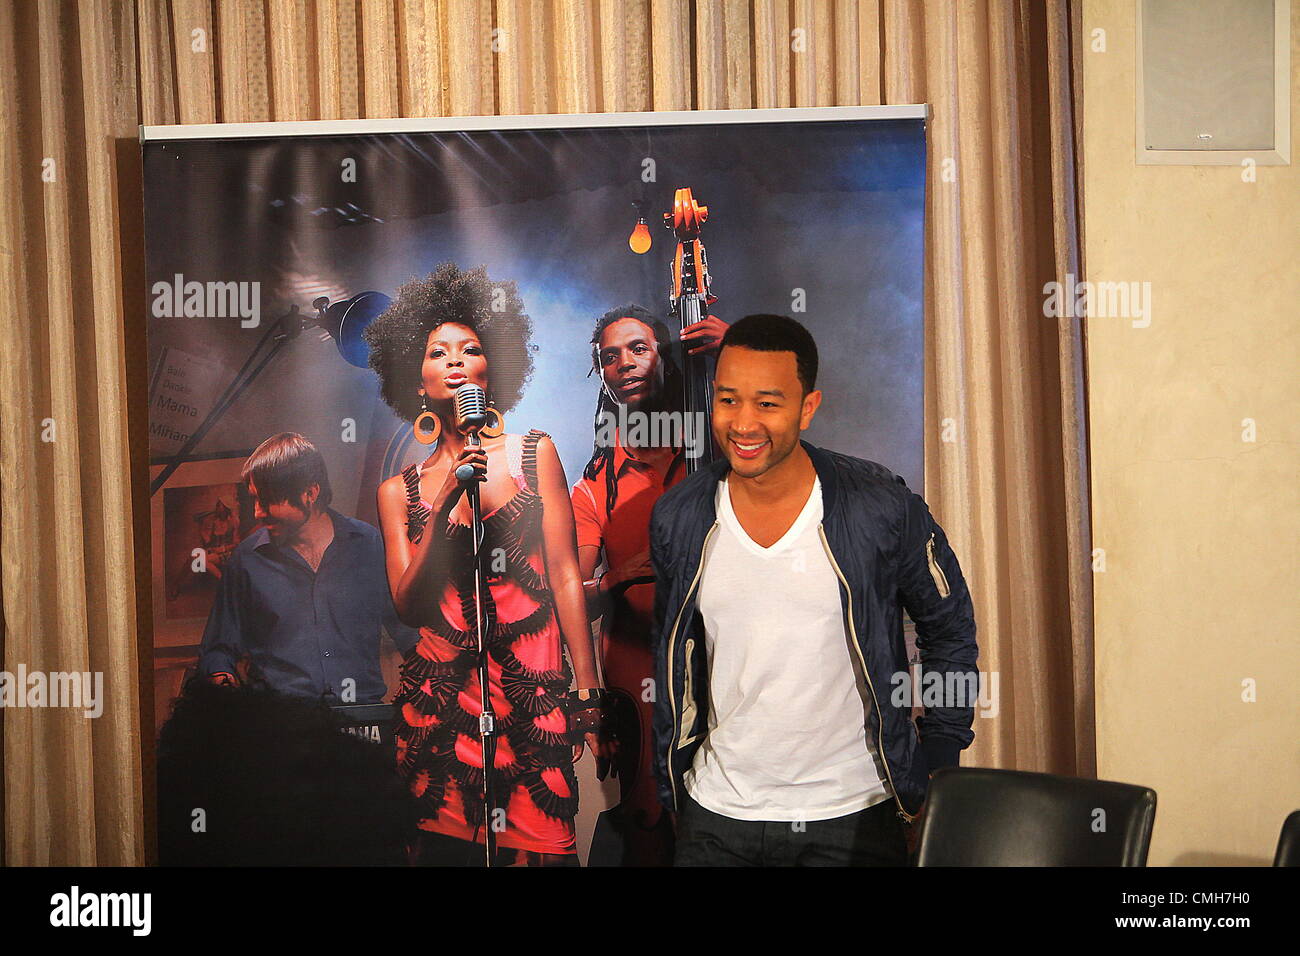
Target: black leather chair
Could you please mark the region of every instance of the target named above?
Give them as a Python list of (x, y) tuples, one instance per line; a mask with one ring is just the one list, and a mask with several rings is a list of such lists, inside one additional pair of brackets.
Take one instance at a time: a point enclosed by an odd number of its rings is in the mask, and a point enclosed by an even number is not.
[(1300, 867), (1300, 809), (1288, 815), (1283, 825), (1275, 855), (1274, 867)]
[(1157, 796), (1152, 789), (1121, 783), (1017, 771), (974, 768), (946, 768), (933, 775), (917, 845), (916, 866), (1146, 866)]

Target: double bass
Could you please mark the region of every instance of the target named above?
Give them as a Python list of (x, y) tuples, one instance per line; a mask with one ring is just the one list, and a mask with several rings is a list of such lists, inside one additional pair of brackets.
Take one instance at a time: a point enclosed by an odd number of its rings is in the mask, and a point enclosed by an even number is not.
[[(677, 242), (671, 265), (670, 314), (677, 316), (680, 331), (708, 317), (708, 307), (717, 299), (710, 292), (711, 281), (705, 248), (701, 238), (701, 229), (708, 218), (708, 207), (697, 203), (689, 186), (676, 189), (672, 210), (664, 213), (664, 224), (674, 232)], [(687, 455), (685, 461), (688, 474), (708, 465), (715, 457), (710, 421), (713, 396), (706, 355), (690, 355), (683, 341), (681, 350), (683, 381), (682, 407), (684, 414), (683, 436), (689, 448), (694, 441), (701, 445), (698, 456)], [(695, 434), (697, 421), (703, 423), (703, 434)]]

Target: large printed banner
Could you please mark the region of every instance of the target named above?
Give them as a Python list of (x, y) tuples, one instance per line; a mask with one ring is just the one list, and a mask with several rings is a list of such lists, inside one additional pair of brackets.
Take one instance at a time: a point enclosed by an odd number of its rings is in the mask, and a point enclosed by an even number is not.
[[(807, 441), (882, 463), (922, 490), (924, 113), (920, 107), (505, 119), (499, 128), (462, 128), (480, 121), (266, 124), (222, 134), (178, 127), (145, 131), (155, 707), (158, 742), (162, 862), (338, 862), (318, 845), (293, 847), (293, 828), (322, 788), (356, 801), (339, 840), (380, 862), (477, 864), (489, 830), (504, 863), (660, 864), (671, 860), (672, 828), (657, 804), (650, 765), (652, 574), (647, 555), (649, 513), (660, 494), (711, 455), (706, 390), (722, 325), (756, 312), (792, 316), (810, 329), (820, 348), (822, 404)], [(476, 605), (470, 506), (450, 473), (462, 444), (454, 402), (465, 383), (480, 384), (491, 409), (483, 441), (484, 572)], [(493, 803), (485, 805), (476, 608), (484, 613), (491, 703), (496, 716)], [(307, 758), (321, 701), (348, 733), (327, 762)], [(608, 695), (596, 726), (573, 720), (575, 689), (604, 685)], [(279, 714), (266, 689), (312, 707)], [(415, 827), (384, 837), (399, 805)]]

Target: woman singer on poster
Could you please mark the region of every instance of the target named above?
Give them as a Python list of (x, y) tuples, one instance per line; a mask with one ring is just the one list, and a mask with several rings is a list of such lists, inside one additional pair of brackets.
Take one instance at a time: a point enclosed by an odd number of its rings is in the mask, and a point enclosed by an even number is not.
[[(488, 612), (489, 688), (497, 721), (493, 806), (505, 810), (505, 827), (496, 833), (500, 862), (524, 865), (577, 864), (574, 823), (579, 793), (573, 766), (584, 740), (602, 755), (608, 745), (590, 729), (600, 726), (599, 685), (575, 547), (574, 523), (563, 469), (551, 439), (541, 431), (505, 435), (500, 417), (517, 403), (532, 370), (530, 322), (512, 282), (491, 282), (482, 267), (466, 272), (446, 262), (427, 277), (403, 284), (392, 304), (365, 332), (383, 397), (432, 453), (379, 485), (378, 506), (395, 609), (405, 622), (420, 629), (420, 640), (403, 663), (395, 734), (399, 767), (421, 809), (413, 863), (474, 865), (481, 861), (484, 836), (483, 775), (469, 504), (454, 473), (458, 465), (471, 464), (480, 483)], [(456, 428), (454, 392), (467, 382), (481, 386), (498, 414), (476, 448)]]

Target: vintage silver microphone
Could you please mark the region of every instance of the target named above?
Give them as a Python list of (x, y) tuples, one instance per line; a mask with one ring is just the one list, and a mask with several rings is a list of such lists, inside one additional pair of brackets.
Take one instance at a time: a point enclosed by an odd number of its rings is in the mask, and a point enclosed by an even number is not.
[[(481, 712), (479, 722), (484, 772), (484, 823), (487, 827), (484, 834), (485, 864), (490, 867), (495, 863), (496, 843), (494, 830), (496, 799), (493, 771), (495, 767), (496, 735), (495, 717), (490, 696), (490, 679), (484, 637), (491, 625), (485, 602), (486, 586), (482, 556), (484, 533), (478, 484), (473, 466), (467, 463), (456, 467), (455, 476), (465, 486), (471, 509), (471, 535), (475, 576), (474, 626), (477, 646)], [(480, 430), (488, 424), (490, 418), (484, 389), (475, 383), (467, 382), (455, 390), (454, 397), (456, 428), (465, 434), (467, 445), (481, 446)]]
[[(468, 436), (468, 445), (481, 445), (478, 433), (489, 422), (489, 417), (485, 391), (481, 386), (471, 382), (467, 382), (455, 389), (454, 400), (457, 429)], [(472, 465), (462, 464), (455, 470), (455, 477), (462, 482), (468, 482), (474, 480), (474, 470)]]
[(462, 432), (475, 434), (489, 422), (489, 416), (485, 390), (480, 386), (471, 382), (466, 382), (455, 389), (454, 395), (457, 427)]

